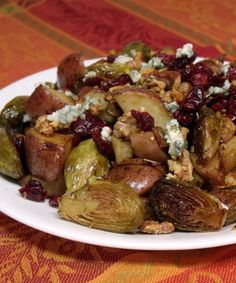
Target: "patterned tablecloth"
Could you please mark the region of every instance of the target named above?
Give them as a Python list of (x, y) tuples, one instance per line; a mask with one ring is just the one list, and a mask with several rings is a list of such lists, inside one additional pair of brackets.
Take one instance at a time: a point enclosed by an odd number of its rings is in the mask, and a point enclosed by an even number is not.
[[(0, 0), (0, 88), (26, 75), (57, 65), (62, 57), (75, 50), (81, 50), (85, 58), (97, 57), (105, 54), (107, 50), (114, 48), (118, 49), (131, 40), (143, 40), (155, 48), (170, 45), (178, 47), (187, 42), (192, 42), (199, 55), (204, 56), (210, 55), (215, 56), (225, 52), (230, 57), (235, 57), (236, 53), (236, 24), (235, 20), (236, 14), (235, 1), (177, 0), (85, 0)], [(153, 282), (174, 283), (186, 282), (193, 283), (232, 283), (236, 282), (236, 245), (215, 248), (189, 251), (155, 251), (151, 252), (115, 249), (89, 245), (58, 238), (33, 229), (17, 222), (0, 213), (0, 282), (94, 282), (122, 282), (149, 283)]]

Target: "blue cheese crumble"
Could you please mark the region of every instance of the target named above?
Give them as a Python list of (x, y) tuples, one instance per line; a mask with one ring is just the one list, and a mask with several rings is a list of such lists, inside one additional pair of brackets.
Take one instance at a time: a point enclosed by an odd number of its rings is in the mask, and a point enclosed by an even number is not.
[(143, 62), (141, 65), (141, 69), (146, 69), (152, 67), (150, 68), (155, 68), (159, 69), (164, 67), (164, 64), (162, 63), (161, 58), (157, 57), (152, 57), (147, 63)]
[(112, 132), (110, 128), (110, 127), (105, 126), (105, 127), (102, 128), (101, 135), (103, 140), (106, 141), (111, 142), (111, 132)]
[(164, 103), (164, 104), (168, 111), (172, 113), (179, 109), (180, 106), (179, 105), (177, 102), (174, 101), (170, 103)]
[(225, 80), (224, 85), (221, 87), (217, 87), (211, 86), (208, 90), (208, 96), (214, 94), (226, 94), (227, 96), (227, 93), (231, 85), (231, 83), (227, 80)]
[(193, 45), (190, 43), (186, 43), (188, 44), (184, 44), (182, 48), (178, 48), (176, 51), (176, 58), (180, 58), (184, 56), (187, 56), (188, 58), (192, 57), (194, 53), (193, 49)]
[(114, 62), (115, 63), (121, 64), (125, 64), (129, 62), (133, 61), (133, 58), (127, 55), (128, 54), (125, 54), (117, 56)]
[(97, 73), (94, 71), (90, 71), (84, 75), (83, 81), (84, 83), (87, 79), (92, 78), (97, 76)]
[(141, 78), (141, 74), (136, 70), (133, 70), (130, 72), (130, 76), (133, 82), (133, 83), (137, 83), (140, 79)]
[(166, 141), (166, 142), (169, 146), (169, 148), (168, 152), (173, 159), (175, 159), (179, 156), (180, 156), (183, 151), (185, 147), (185, 142), (184, 137), (181, 131), (180, 126), (177, 120), (176, 119), (172, 119), (171, 121), (167, 123), (165, 130), (165, 134), (164, 137)]

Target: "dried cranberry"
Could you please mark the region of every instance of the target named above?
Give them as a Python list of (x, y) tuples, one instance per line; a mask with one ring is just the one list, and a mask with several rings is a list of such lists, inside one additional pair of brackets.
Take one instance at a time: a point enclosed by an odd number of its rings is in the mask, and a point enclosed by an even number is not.
[(120, 85), (124, 85), (130, 83), (128, 84), (133, 84), (132, 80), (128, 74), (122, 74), (116, 78), (109, 80), (105, 81), (105, 80), (101, 82), (100, 87), (102, 89), (105, 91), (108, 91), (109, 89), (109, 88)]
[(227, 114), (232, 115), (236, 115), (236, 95), (232, 95), (234, 96), (230, 96), (228, 100), (226, 105), (227, 113)]
[(94, 128), (98, 128), (100, 131), (106, 125), (101, 119), (93, 115), (88, 111), (85, 114), (85, 119), (81, 119), (80, 117), (75, 121), (71, 123), (70, 128), (73, 134), (78, 135), (81, 139), (85, 139), (91, 137), (92, 135), (92, 131)]
[(229, 81), (236, 80), (236, 66), (230, 66), (227, 73), (227, 77)]
[(192, 70), (191, 65), (186, 65), (185, 68), (181, 69), (180, 72), (181, 76), (181, 80), (182, 82), (185, 81), (189, 82), (191, 77), (191, 72)]
[(111, 64), (114, 63), (114, 62), (116, 58), (116, 56), (114, 55), (108, 55), (107, 58), (107, 62)]
[(189, 92), (181, 104), (181, 109), (188, 112), (197, 112), (203, 104), (203, 103), (205, 96), (204, 91), (202, 87), (194, 87), (193, 89), (189, 91)]
[(167, 67), (171, 67), (176, 57), (174, 56), (176, 55), (171, 55), (160, 52), (157, 54), (155, 55), (160, 58), (162, 63)]
[(212, 78), (211, 86), (212, 85), (213, 86), (222, 87), (224, 84), (225, 80), (225, 76), (222, 74), (216, 74), (218, 75), (214, 75)]
[(201, 86), (205, 88), (207, 88), (211, 85), (213, 73), (211, 69), (204, 64), (200, 62), (196, 64), (192, 68), (190, 80), (193, 85), (196, 86)]
[(231, 96), (235, 96), (236, 94), (236, 86), (231, 85), (228, 91), (230, 97)]
[(196, 116), (195, 113), (187, 113), (183, 111), (179, 110), (176, 110), (173, 114), (174, 118), (176, 118), (180, 124), (181, 126), (188, 127), (194, 122)]
[(98, 76), (95, 77), (87, 78), (83, 84), (85, 86), (92, 86), (90, 87), (96, 86), (100, 86), (101, 84), (105, 79), (105, 78)]
[(92, 131), (92, 135), (93, 139), (96, 144), (98, 148), (101, 152), (102, 153), (110, 159), (114, 159), (114, 153), (113, 148), (111, 142), (108, 141), (103, 139), (100, 131), (99, 128), (94, 128)]
[(19, 191), (23, 197), (33, 201), (41, 202), (44, 201), (47, 196), (47, 193), (44, 189), (41, 183), (37, 180), (30, 180), (25, 186), (19, 189)]
[(224, 97), (219, 97), (218, 99), (214, 99), (211, 104), (210, 106), (213, 110), (217, 112), (218, 111), (220, 111), (226, 107), (227, 103), (227, 99)]
[(131, 115), (136, 119), (138, 127), (142, 130), (145, 131), (153, 130), (152, 129), (154, 126), (154, 118), (147, 112), (143, 112), (135, 110), (131, 110)]
[(194, 55), (189, 58), (190, 57), (184, 56), (179, 58), (175, 58), (175, 59), (171, 64), (172, 69), (176, 70), (180, 70), (184, 68), (185, 68), (185, 66), (190, 64), (196, 59), (196, 55)]
[(55, 197), (51, 197), (49, 200), (49, 205), (53, 207), (58, 207), (59, 203), (58, 204), (59, 198), (58, 196), (53, 196)]

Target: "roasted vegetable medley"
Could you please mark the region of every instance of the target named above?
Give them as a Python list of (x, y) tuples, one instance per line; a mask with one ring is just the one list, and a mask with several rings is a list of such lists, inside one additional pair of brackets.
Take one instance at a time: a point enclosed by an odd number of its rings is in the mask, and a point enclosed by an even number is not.
[(2, 110), (0, 116), (0, 173), (17, 180), (21, 187), (19, 191), (22, 197), (35, 201), (44, 201), (47, 197), (51, 206), (59, 207), (58, 212), (62, 218), (90, 227), (113, 232), (163, 234), (178, 231), (214, 231), (236, 221), (236, 63), (214, 58), (199, 58), (190, 43), (177, 49), (169, 48), (154, 50), (142, 42), (131, 42), (119, 52), (112, 50), (107, 57), (99, 60), (86, 67), (79, 53), (74, 53), (61, 60), (57, 70), (57, 81), (39, 84), (30, 96), (19, 96), (8, 102)]

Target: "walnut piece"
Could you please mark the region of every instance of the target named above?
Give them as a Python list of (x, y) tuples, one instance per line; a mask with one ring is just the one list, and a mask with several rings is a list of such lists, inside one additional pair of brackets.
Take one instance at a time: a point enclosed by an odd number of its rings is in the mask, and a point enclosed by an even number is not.
[(140, 132), (140, 130), (137, 125), (136, 119), (132, 117), (130, 112), (129, 112), (118, 118), (117, 122), (115, 123), (113, 131), (113, 135), (119, 138), (129, 139), (129, 137), (133, 134)]
[(140, 227), (140, 231), (144, 233), (151, 234), (167, 234), (172, 233), (175, 229), (174, 225), (171, 223), (167, 221), (161, 222), (161, 223), (157, 221), (151, 220), (146, 220), (148, 221), (144, 221)]
[(55, 121), (51, 121), (53, 122), (47, 120), (47, 116), (40, 116), (36, 121), (35, 129), (40, 133), (45, 134), (47, 136), (51, 136), (59, 127), (59, 123)]

